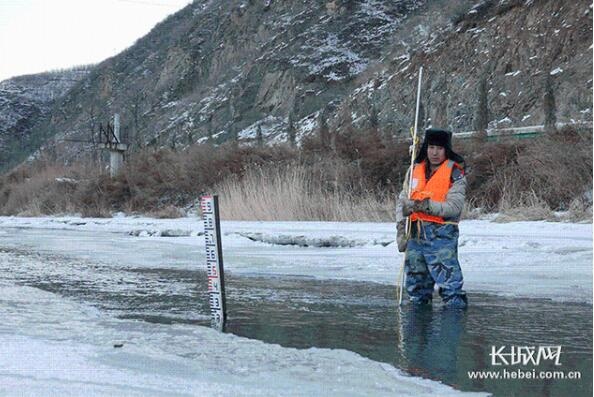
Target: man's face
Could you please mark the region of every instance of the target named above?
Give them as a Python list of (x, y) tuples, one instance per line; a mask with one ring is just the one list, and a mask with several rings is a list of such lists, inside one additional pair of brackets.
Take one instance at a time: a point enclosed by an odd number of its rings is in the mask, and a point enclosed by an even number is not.
[(441, 164), (446, 158), (446, 152), (444, 147), (435, 145), (428, 145), (427, 152), (427, 157), (431, 166), (437, 166)]

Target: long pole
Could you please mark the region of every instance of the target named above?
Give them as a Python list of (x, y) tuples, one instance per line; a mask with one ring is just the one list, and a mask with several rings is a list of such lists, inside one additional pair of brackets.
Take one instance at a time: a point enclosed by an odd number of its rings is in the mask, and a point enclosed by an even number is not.
[(114, 124), (113, 135), (110, 140), (111, 145), (109, 145), (110, 149), (110, 173), (111, 177), (117, 176), (121, 169), (123, 165), (124, 158), (123, 151), (120, 150), (119, 145), (121, 141), (120, 138), (120, 115), (116, 113), (114, 116)]
[[(416, 156), (418, 140), (418, 123), (420, 106), (421, 86), (422, 80), (423, 68), (421, 65), (419, 72), (416, 107), (414, 127), (412, 133), (412, 144), (410, 148), (410, 156), (411, 154), (409, 173), (407, 187), (407, 197), (411, 199), (413, 173), (414, 161)], [(398, 304), (401, 305), (403, 296), (403, 287), (404, 289), (406, 275), (404, 270), (407, 252), (405, 251), (403, 262), (400, 269), (399, 282), (399, 289)], [(411, 222), (410, 217), (407, 217), (405, 232), (406, 237), (410, 236)]]

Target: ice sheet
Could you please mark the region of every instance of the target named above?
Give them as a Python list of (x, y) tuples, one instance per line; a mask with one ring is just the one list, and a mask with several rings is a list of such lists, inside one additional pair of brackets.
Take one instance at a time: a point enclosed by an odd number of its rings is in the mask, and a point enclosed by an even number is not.
[[(533, 222), (494, 223), (487, 220), (471, 220), (460, 222), (459, 256), (465, 279), (465, 288), (469, 291), (482, 291), (510, 296), (531, 297), (592, 303), (592, 224)], [(404, 257), (394, 248), (395, 225), (387, 223), (299, 222), (221, 222), (226, 270), (240, 274), (254, 274), (293, 275), (322, 278), (350, 279), (394, 284)], [(167, 261), (168, 266), (176, 266), (176, 262), (200, 265), (203, 261), (202, 221), (197, 217), (161, 220), (143, 217), (120, 217), (105, 219), (66, 217), (21, 218), (17, 217), (0, 217), (0, 226), (45, 229), (83, 230), (89, 232), (114, 232), (114, 241), (127, 239), (140, 247), (149, 242), (160, 247), (181, 245), (186, 247), (175, 250), (178, 261)], [(77, 252), (78, 247), (65, 244), (50, 249), (60, 252)], [(137, 249), (117, 260), (137, 261)], [(157, 257), (160, 249), (156, 249), (150, 254)], [(165, 234), (182, 237), (160, 237)], [(281, 245), (292, 242), (297, 245)]]
[(437, 382), (409, 376), (389, 365), (375, 362), (348, 351), (328, 349), (292, 349), (222, 333), (206, 327), (152, 324), (144, 322), (113, 319), (96, 310), (56, 295), (33, 288), (2, 284), (0, 288), (0, 315), (3, 319), (0, 329), (0, 394), (11, 396), (53, 395), (58, 396), (192, 396), (203, 395), (226, 396), (267, 396), (280, 395), (303, 396), (325, 395), (330, 396), (436, 396), (452, 396), (464, 394)]

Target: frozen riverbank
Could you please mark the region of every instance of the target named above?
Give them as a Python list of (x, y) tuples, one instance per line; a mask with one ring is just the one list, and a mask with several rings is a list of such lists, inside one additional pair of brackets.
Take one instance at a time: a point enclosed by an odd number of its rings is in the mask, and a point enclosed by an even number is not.
[[(0, 326), (0, 394), (8, 396), (43, 395), (78, 396), (263, 396), (287, 395), (292, 396), (391, 396), (395, 395), (428, 396), (484, 395), (484, 393), (462, 393), (438, 382), (410, 376), (391, 365), (371, 360), (348, 350), (321, 348), (295, 349), (219, 332), (207, 327), (181, 323), (159, 323), (114, 317), (113, 296), (130, 298), (121, 305), (119, 313), (135, 308), (133, 302), (148, 310), (160, 301), (173, 303), (188, 292), (195, 303), (186, 309), (201, 313), (201, 320), (208, 319), (204, 296), (194, 285), (152, 276), (152, 271), (146, 268), (147, 274), (81, 260), (70, 261), (58, 256), (32, 254), (25, 252), (2, 250), (0, 254), (0, 267), (5, 277), (0, 284), (0, 315), (3, 320)], [(177, 311), (173, 308), (153, 313), (166, 315)]]
[[(1, 355), (0, 394), (12, 396), (39, 395), (84, 396), (109, 395), (132, 396), (188, 396), (192, 395), (237, 396), (289, 395), (298, 396), (330, 395), (339, 396), (383, 396), (404, 395), (427, 396), (453, 396), (461, 393), (439, 383), (408, 376), (389, 365), (375, 362), (344, 350), (318, 349), (291, 349), (218, 332), (207, 327), (164, 325), (113, 319), (91, 308), (34, 288), (4, 285), (0, 286), (0, 310), (3, 320), (0, 330)], [(123, 348), (112, 347), (121, 341)]]

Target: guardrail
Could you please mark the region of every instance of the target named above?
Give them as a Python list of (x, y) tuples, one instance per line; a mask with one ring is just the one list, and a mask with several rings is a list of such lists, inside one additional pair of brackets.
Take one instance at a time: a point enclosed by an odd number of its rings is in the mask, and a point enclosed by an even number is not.
[[(486, 130), (487, 134), (487, 140), (496, 140), (507, 137), (511, 137), (519, 139), (526, 138), (532, 138), (540, 135), (544, 133), (545, 129), (544, 125), (534, 125), (532, 126), (502, 128), (490, 128)], [(556, 123), (557, 130), (567, 126), (587, 127), (592, 128), (594, 123), (584, 121), (582, 122), (572, 122)], [(467, 139), (482, 133), (478, 131), (462, 131), (453, 133), (453, 138), (460, 139)], [(397, 139), (397, 142), (404, 142), (411, 141), (411, 137), (406, 137)]]
[[(493, 128), (487, 129), (487, 138), (496, 139), (499, 137), (503, 137), (514, 136), (518, 138), (525, 138), (537, 136), (545, 132), (545, 125), (534, 125), (532, 126), (501, 128)], [(566, 126), (576, 126), (593, 128), (592, 122), (576, 122), (562, 123), (556, 123), (556, 128), (560, 129)], [(454, 138), (462, 139), (469, 138), (478, 134), (478, 131), (465, 131), (461, 132), (455, 132), (453, 135)]]

